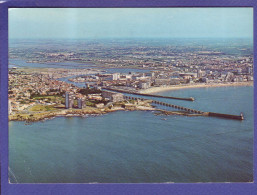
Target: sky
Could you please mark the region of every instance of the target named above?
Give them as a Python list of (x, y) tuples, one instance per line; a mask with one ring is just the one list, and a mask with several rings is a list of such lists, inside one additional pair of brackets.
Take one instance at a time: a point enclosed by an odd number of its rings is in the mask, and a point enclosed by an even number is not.
[(8, 12), (9, 16), (9, 39), (86, 39), (91, 38), (95, 39), (100, 38), (253, 38), (253, 8), (10, 8)]

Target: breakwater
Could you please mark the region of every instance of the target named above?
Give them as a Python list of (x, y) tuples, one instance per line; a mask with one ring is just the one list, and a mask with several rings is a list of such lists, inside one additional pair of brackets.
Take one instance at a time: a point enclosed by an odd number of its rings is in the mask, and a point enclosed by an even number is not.
[(242, 113), (240, 115), (236, 115), (224, 114), (218, 113), (208, 112), (208, 116), (216, 117), (225, 118), (233, 119), (238, 120), (244, 120), (244, 117)]
[[(183, 110), (188, 112), (191, 113), (203, 114), (204, 112), (198, 110), (192, 109), (177, 105), (171, 104), (170, 104), (163, 102), (155, 100), (151, 100), (152, 102), (153, 103), (168, 107), (171, 107), (179, 110)], [(141, 101), (148, 100), (150, 99), (141, 98), (126, 96), (124, 96), (125, 99), (138, 100), (143, 100)]]
[[(174, 108), (176, 109), (185, 111), (189, 113), (199, 114), (203, 116), (217, 117), (222, 118), (238, 120), (244, 120), (244, 117), (242, 113), (239, 115), (224, 114), (220, 113), (206, 112), (189, 108), (188, 108), (181, 106), (167, 103), (155, 100), (151, 100), (152, 102), (153, 103), (168, 107)], [(124, 96), (125, 99), (130, 100), (138, 100), (145, 101), (143, 100), (148, 100), (150, 99), (140, 98), (136, 97)]]
[(102, 87), (102, 89), (111, 90), (109, 91), (114, 91), (122, 93), (126, 93), (136, 95), (138, 95), (152, 97), (162, 98), (171, 99), (181, 100), (188, 101), (193, 101), (196, 100), (192, 97), (187, 98), (175, 97), (169, 96), (165, 96), (150, 94), (139, 93), (137, 92), (124, 90), (118, 89), (109, 88), (105, 87)]

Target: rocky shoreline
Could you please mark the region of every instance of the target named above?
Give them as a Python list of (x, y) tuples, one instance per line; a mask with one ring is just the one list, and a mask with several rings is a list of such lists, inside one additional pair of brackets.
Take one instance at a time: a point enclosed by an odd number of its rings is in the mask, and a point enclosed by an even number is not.
[(109, 107), (101, 108), (87, 107), (84, 109), (60, 109), (55, 111), (37, 112), (22, 113), (18, 113), (11, 115), (9, 115), (9, 121), (19, 121), (34, 122), (41, 121), (54, 118), (57, 117), (67, 117), (80, 116), (82, 117), (90, 115), (92, 116), (96, 116), (109, 113), (111, 112), (120, 111), (135, 111), (137, 110), (148, 111), (157, 110), (153, 107), (151, 106), (139, 106), (131, 105), (125, 108), (121, 107), (117, 107), (107, 108)]
[(24, 121), (28, 124), (29, 123), (48, 120), (57, 117), (75, 117), (73, 116), (79, 117), (98, 116), (109, 113), (119, 111), (156, 111), (155, 115), (172, 115), (193, 116), (201, 116), (203, 115), (195, 114), (191, 114), (187, 112), (183, 111), (170, 111), (159, 109), (153, 107), (139, 106), (135, 106), (133, 107), (124, 108), (120, 107), (116, 107), (111, 109), (109, 108), (104, 108), (100, 109), (96, 108), (84, 109), (71, 109), (65, 110), (55, 111), (40, 113), (19, 114), (9, 115), (9, 121)]

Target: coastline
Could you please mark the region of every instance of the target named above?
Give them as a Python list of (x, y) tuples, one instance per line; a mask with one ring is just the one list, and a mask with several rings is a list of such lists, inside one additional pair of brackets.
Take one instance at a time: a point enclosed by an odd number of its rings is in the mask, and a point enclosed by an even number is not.
[(20, 117), (16, 116), (20, 114), (14, 115), (9, 115), (9, 122), (12, 121), (24, 121), (26, 126), (27, 125), (31, 123), (53, 119), (57, 117), (79, 117), (98, 116), (109, 113), (113, 112), (122, 111), (156, 111), (154, 115), (160, 115), (165, 116), (172, 115), (189, 116), (187, 117), (200, 116), (208, 116), (208, 113), (197, 114), (193, 114), (188, 112), (182, 111), (171, 111), (150, 107), (140, 106), (136, 108), (120, 108), (122, 107), (105, 110), (107, 109), (97, 110), (93, 110), (89, 111), (79, 110), (73, 111), (75, 110), (69, 110), (66, 112), (56, 112), (44, 113), (40, 116), (28, 117), (28, 115), (24, 115)]
[(151, 106), (144, 106), (142, 105), (138, 106), (131, 105), (133, 106), (125, 107), (126, 108), (116, 106), (110, 109), (111, 108), (95, 108), (91, 107), (91, 108), (88, 107), (84, 109), (66, 109), (53, 111), (49, 111), (40, 113), (34, 112), (36, 113), (29, 113), (25, 114), (17, 113), (12, 115), (8, 115), (9, 121), (24, 121), (28, 123), (32, 122), (43, 121), (49, 119), (51, 119), (57, 117), (68, 117), (79, 116), (84, 117), (82, 116), (90, 115), (95, 116), (105, 114), (112, 112), (121, 111), (154, 111), (157, 109)]
[(141, 90), (138, 92), (142, 93), (149, 94), (161, 92), (165, 91), (178, 90), (184, 89), (197, 88), (202, 88), (217, 87), (221, 87), (244, 86), (253, 86), (253, 81), (249, 81), (251, 82), (245, 82), (227, 83), (214, 83), (204, 84), (206, 83), (201, 84), (197, 84), (181, 85), (173, 85), (167, 86), (153, 87), (146, 89)]

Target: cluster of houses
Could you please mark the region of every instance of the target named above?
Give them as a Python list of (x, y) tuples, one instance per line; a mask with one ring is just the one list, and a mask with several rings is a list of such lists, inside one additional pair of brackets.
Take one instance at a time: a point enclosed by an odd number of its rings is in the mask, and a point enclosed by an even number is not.
[[(82, 109), (86, 107), (86, 102), (85, 98), (78, 97), (73, 93), (66, 92), (65, 95), (65, 107), (66, 109), (75, 108)], [(124, 100), (124, 96), (123, 94), (110, 91), (104, 90), (101, 94), (101, 100), (104, 99), (105, 101), (116, 102), (122, 101)], [(88, 96), (93, 97), (99, 97), (99, 94), (91, 94)], [(96, 108), (104, 104), (102, 103), (98, 103), (100, 104), (96, 104)], [(75, 100), (76, 102), (78, 104), (75, 104)]]
[(164, 71), (154, 71), (143, 73), (135, 73), (123, 74), (119, 73), (107, 74), (98, 75), (99, 80), (95, 85), (107, 87), (113, 86), (128, 87), (136, 89), (146, 89), (152, 86), (161, 86), (196, 83), (200, 82), (207, 83), (235, 82), (239, 82), (252, 81), (253, 79), (252, 73), (252, 69), (249, 67), (247, 72), (242, 72), (242, 69), (237, 69), (232, 72), (223, 71), (221, 72), (208, 70), (202, 71), (204, 70), (199, 69), (195, 72), (190, 72)]

